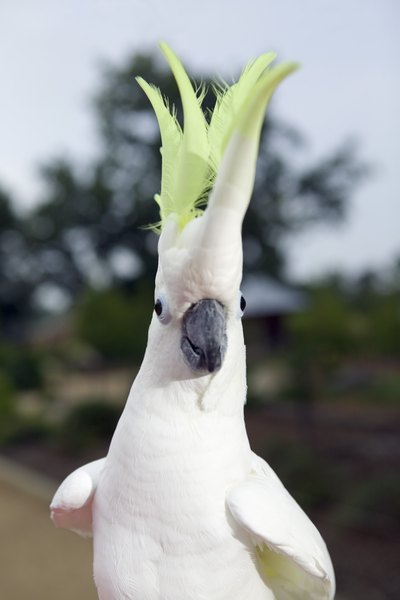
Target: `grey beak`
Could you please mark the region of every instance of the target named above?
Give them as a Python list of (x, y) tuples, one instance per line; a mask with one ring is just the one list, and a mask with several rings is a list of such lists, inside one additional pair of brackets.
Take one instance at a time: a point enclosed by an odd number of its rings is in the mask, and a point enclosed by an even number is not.
[(211, 373), (215, 371), (221, 367), (224, 357), (227, 345), (226, 326), (226, 319), (224, 307), (220, 302), (212, 299), (203, 299), (190, 307), (186, 312), (183, 318), (182, 328), (181, 347), (185, 360), (189, 367), (195, 371), (207, 371)]

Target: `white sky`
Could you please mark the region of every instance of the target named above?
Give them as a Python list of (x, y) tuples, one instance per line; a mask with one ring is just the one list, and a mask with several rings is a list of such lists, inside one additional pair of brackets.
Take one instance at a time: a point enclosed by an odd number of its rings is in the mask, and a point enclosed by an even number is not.
[(179, 0), (0, 0), (0, 70), (2, 77), (0, 100), (0, 181), (25, 205), (31, 204), (40, 194), (40, 181), (37, 175), (38, 165), (64, 153), (84, 160), (96, 152), (95, 126), (90, 109), (90, 99), (99, 82), (100, 64), (105, 61), (117, 64), (131, 51), (155, 48), (159, 39), (166, 39), (191, 72), (201, 71), (226, 77), (237, 74), (247, 61), (266, 50), (276, 49), (281, 59), (293, 59), (302, 62), (302, 69), (283, 84), (277, 94), (273, 109), (279, 116), (298, 128), (308, 139), (307, 155), (315, 159), (350, 137), (359, 139), (362, 158), (374, 166), (374, 174), (360, 189), (353, 200), (348, 223), (340, 228), (323, 228), (294, 238), (289, 244), (291, 273), (298, 277), (313, 275), (328, 269), (340, 268), (351, 272), (366, 267), (383, 267), (400, 252), (400, 158), (399, 114), (400, 2), (396, 0), (205, 0), (198, 2)]

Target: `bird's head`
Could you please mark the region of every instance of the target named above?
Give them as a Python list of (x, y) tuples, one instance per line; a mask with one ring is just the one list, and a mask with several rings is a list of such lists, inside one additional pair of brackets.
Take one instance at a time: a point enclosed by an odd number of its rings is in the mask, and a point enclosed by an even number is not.
[(155, 197), (160, 207), (161, 221), (158, 249), (159, 261), (155, 289), (155, 308), (149, 335), (149, 346), (167, 354), (168, 373), (177, 379), (194, 379), (216, 373), (228, 364), (234, 369), (239, 357), (245, 358), (240, 318), (246, 304), (239, 290), (242, 277), (242, 251), (241, 228), (253, 188), (260, 133), (268, 101), (279, 82), (297, 66), (291, 62), (269, 68), (275, 53), (264, 54), (246, 67), (237, 83), (230, 86), (215, 87), (216, 105), (208, 121), (201, 108), (203, 91), (195, 91), (181, 63), (166, 44), (160, 44), (174, 75), (182, 98), (184, 119), (183, 130), (158, 89), (138, 77), (138, 82), (153, 105), (161, 131), (162, 174), (161, 193)]

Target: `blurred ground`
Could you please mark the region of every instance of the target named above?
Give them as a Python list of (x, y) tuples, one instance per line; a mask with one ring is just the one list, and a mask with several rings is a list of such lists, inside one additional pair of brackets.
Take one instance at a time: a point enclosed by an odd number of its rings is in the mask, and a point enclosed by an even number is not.
[(47, 481), (21, 469), (17, 466), (0, 460), (0, 599), (5, 600), (93, 600), (97, 598), (91, 576), (92, 550), (91, 541), (84, 540), (69, 532), (55, 529), (50, 520), (48, 507), (53, 490), (56, 486)]

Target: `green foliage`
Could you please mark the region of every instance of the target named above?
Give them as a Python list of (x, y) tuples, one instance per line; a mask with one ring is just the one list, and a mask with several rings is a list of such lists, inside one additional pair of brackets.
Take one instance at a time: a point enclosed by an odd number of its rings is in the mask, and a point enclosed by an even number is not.
[(14, 212), (12, 197), (0, 186), (0, 310), (0, 332), (9, 333), (13, 322), (30, 314), (30, 303), (32, 291), (32, 282), (30, 278), (31, 258), (28, 251), (27, 244), (24, 234), (23, 220)]
[(311, 291), (309, 309), (302, 313), (292, 316), (288, 323), (295, 343), (301, 344), (304, 351), (308, 350), (317, 356), (335, 357), (344, 353), (351, 347), (350, 314), (342, 293), (328, 287), (321, 287)]
[(346, 496), (345, 502), (339, 504), (335, 512), (335, 518), (339, 523), (356, 527), (366, 527), (370, 529), (390, 528), (393, 532), (393, 528), (397, 528), (400, 521), (400, 481), (396, 472), (389, 473), (383, 475), (368, 478), (364, 481), (355, 485), (349, 485)]
[[(304, 312), (290, 317), (288, 323), (291, 338), (289, 357), (292, 373), (292, 383), (287, 395), (300, 401), (310, 401), (317, 398), (328, 397), (338, 402), (340, 398), (358, 402), (396, 404), (400, 399), (399, 380), (395, 373), (395, 365), (400, 355), (400, 280), (391, 273), (381, 277), (369, 272), (362, 275), (355, 281), (346, 281), (338, 276), (308, 286), (309, 306)], [(391, 359), (386, 369), (379, 366), (380, 358)]]
[(86, 402), (72, 408), (62, 423), (58, 432), (58, 438), (61, 444), (69, 451), (75, 453), (79, 453), (85, 450), (95, 447), (96, 445), (109, 443), (116, 427), (121, 413), (121, 407), (117, 407), (106, 403), (99, 399)]
[(350, 300), (353, 312), (357, 319), (359, 339), (358, 349), (371, 356), (400, 357), (400, 259), (398, 259), (379, 272), (367, 271), (361, 274), (349, 288), (344, 292)]
[(153, 300), (149, 288), (145, 286), (138, 290), (136, 294), (130, 295), (116, 290), (94, 291), (88, 292), (77, 309), (77, 333), (80, 338), (95, 348), (103, 357), (113, 360), (119, 359), (140, 362), (143, 356), (147, 341), (147, 332), (153, 307)]
[(4, 371), (0, 371), (0, 422), (8, 418), (14, 414), (15, 398), (15, 389), (8, 375)]
[(264, 451), (263, 455), (267, 461), (279, 475), (283, 482), (300, 504), (308, 509), (318, 508), (332, 501), (336, 492), (336, 474), (331, 472), (328, 473), (324, 462), (312, 448), (299, 441), (295, 442), (277, 438), (269, 442)]
[(400, 374), (395, 375), (393, 374), (389, 374), (381, 377), (377, 380), (371, 391), (375, 398), (381, 403), (391, 404), (399, 406), (400, 404)]
[(6, 372), (0, 370), (0, 443), (7, 439), (8, 435), (12, 431), (16, 416), (15, 407), (16, 396), (14, 387)]
[(291, 337), (291, 342), (289, 360), (292, 370), (292, 383), (288, 394), (300, 401), (307, 402), (311, 401), (317, 396), (328, 377), (346, 354), (350, 352), (354, 346), (350, 323), (351, 317), (345, 299), (340, 291), (331, 286), (324, 284), (311, 289), (309, 293), (310, 301), (309, 307), (305, 312), (291, 316), (288, 321), (288, 326)]
[(381, 296), (372, 309), (370, 315), (369, 339), (371, 348), (381, 354), (400, 357), (400, 289), (398, 293), (395, 292), (381, 295)]
[(0, 345), (0, 365), (7, 373), (14, 387), (19, 390), (25, 390), (40, 389), (43, 385), (43, 377), (41, 359), (37, 353), (23, 347), (4, 343)]
[(53, 428), (42, 416), (28, 417), (23, 417), (19, 415), (14, 417), (12, 421), (8, 425), (6, 433), (1, 441), (6, 444), (23, 444), (40, 443), (52, 438)]
[(313, 283), (308, 290), (310, 301), (308, 309), (303, 313), (292, 316), (289, 320), (289, 327), (292, 334), (294, 344), (298, 344), (306, 353), (307, 349), (315, 355), (328, 356), (339, 358), (355, 352), (367, 354), (376, 349), (378, 355), (386, 349), (393, 354), (398, 346), (398, 337), (400, 322), (400, 297), (398, 293), (389, 294), (383, 290), (368, 288), (362, 296), (359, 289), (353, 292), (353, 285), (328, 280), (322, 283)]
[(352, 397), (359, 398), (362, 402), (382, 406), (400, 406), (400, 373), (387, 373), (378, 371), (372, 378), (368, 386), (360, 390), (356, 388), (353, 388), (352, 393)]

